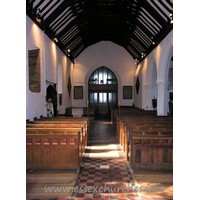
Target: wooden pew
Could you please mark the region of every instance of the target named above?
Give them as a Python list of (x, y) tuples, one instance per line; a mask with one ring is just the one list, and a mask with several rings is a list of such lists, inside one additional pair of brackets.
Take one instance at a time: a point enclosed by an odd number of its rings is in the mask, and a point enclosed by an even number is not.
[(82, 142), (80, 133), (80, 129), (61, 129), (55, 128), (57, 129), (51, 128), (26, 128), (26, 157), (27, 155), (26, 162), (27, 160), (26, 167), (28, 169), (70, 169), (79, 168), (80, 164), (82, 161)]
[[(171, 160), (173, 149), (173, 141), (172, 143), (173, 135), (173, 119), (168, 117), (158, 117), (150, 112), (145, 112), (141, 110), (137, 110), (124, 108), (120, 112), (120, 118), (118, 115), (118, 109), (111, 109), (111, 120), (116, 127), (116, 131), (119, 139), (120, 144), (124, 153), (125, 157), (129, 163), (130, 167), (136, 169), (145, 169), (145, 165), (148, 169), (172, 169), (172, 158)], [(154, 154), (157, 155), (157, 151), (158, 147), (164, 157), (162, 159), (160, 153), (159, 162), (154, 158)], [(166, 137), (170, 137), (170, 141), (166, 138)], [(134, 141), (132, 140), (134, 137)], [(150, 161), (146, 159), (150, 159)], [(151, 150), (150, 152), (149, 147)]]
[[(87, 146), (87, 143), (89, 132), (90, 121), (89, 118), (85, 117), (75, 117), (77, 118), (69, 117), (44, 117), (40, 119), (27, 123), (28, 124), (51, 124), (48, 126), (53, 127), (70, 127), (75, 126), (73, 127), (79, 126), (83, 126), (83, 141), (84, 147)], [(53, 126), (50, 126), (51, 125)]]
[[(160, 135), (157, 136), (153, 135), (132, 135), (130, 139), (129, 148), (130, 148), (129, 163), (132, 169), (173, 169), (173, 136), (168, 135), (164, 136)], [(149, 142), (145, 144), (145, 140), (149, 140)], [(163, 143), (163, 140), (167, 140), (168, 142)], [(153, 142), (158, 139), (158, 143)], [(139, 144), (138, 140), (140, 140)]]

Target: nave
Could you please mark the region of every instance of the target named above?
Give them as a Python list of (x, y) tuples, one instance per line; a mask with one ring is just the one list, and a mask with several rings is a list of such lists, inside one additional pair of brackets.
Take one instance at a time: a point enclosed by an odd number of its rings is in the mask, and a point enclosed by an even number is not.
[[(143, 200), (148, 199), (173, 199), (173, 181), (172, 172), (168, 171), (148, 171), (142, 170), (132, 171), (128, 166), (117, 137), (115, 128), (108, 118), (99, 118), (91, 121), (90, 126), (90, 134), (83, 159), (73, 192), (69, 194), (63, 193), (62, 194), (58, 192), (48, 199), (55, 200), (73, 199), (78, 200), (85, 199), (89, 200), (96, 199), (139, 199)], [(142, 187), (145, 192), (137, 192), (133, 190)], [(41, 200), (47, 199), (46, 192)], [(157, 192), (153, 191), (159, 183)]]

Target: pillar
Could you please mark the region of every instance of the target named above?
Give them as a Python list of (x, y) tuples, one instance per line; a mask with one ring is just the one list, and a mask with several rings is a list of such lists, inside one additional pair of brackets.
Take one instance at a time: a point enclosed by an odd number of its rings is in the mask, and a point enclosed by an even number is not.
[(168, 82), (164, 81), (159, 81), (155, 82), (157, 83), (157, 89), (158, 87), (157, 93), (158, 91), (157, 98), (157, 114), (158, 116), (162, 116), (166, 115), (166, 110), (165, 112), (166, 105), (164, 104), (168, 103), (166, 101), (166, 93)]

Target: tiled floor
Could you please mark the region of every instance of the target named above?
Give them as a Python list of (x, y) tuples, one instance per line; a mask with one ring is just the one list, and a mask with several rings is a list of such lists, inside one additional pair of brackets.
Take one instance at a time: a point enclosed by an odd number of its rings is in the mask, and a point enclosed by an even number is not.
[(108, 122), (109, 121), (103, 120), (104, 121), (98, 120), (100, 121), (93, 121), (91, 124), (91, 131), (90, 140), (87, 147), (85, 156), (83, 159), (83, 163), (81, 167), (80, 172), (73, 195), (75, 198), (75, 200), (85, 199), (89, 200), (96, 199), (134, 199), (140, 196), (132, 191), (127, 191), (133, 181), (122, 152), (116, 136), (114, 135), (115, 131), (113, 125)]
[[(89, 200), (112, 199), (145, 200), (153, 200), (152, 198), (148, 198), (140, 196), (140, 194), (134, 191), (134, 186), (132, 177), (122, 152), (116, 136), (114, 126), (110, 123), (108, 119), (103, 118), (96, 121), (91, 121), (90, 132), (90, 136), (88, 144), (86, 151), (77, 181), (72, 195), (72, 199), (79, 200)], [(65, 199), (51, 199), (54, 200), (67, 200)]]
[(99, 119), (98, 121), (92, 121), (90, 130), (91, 130), (90, 140), (89, 140), (85, 155), (83, 159), (83, 163), (81, 167), (80, 172), (73, 195), (76, 200), (84, 200), (117, 199), (123, 199), (152, 200), (152, 198), (143, 198), (139, 193), (134, 191), (134, 185), (130, 170), (129, 169), (125, 160), (116, 136), (114, 127), (108, 120), (102, 119), (104, 120)]

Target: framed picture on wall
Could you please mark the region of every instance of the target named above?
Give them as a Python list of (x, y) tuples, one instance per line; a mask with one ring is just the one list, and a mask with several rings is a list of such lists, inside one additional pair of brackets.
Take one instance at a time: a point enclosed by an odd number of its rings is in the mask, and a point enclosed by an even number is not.
[(132, 99), (132, 86), (123, 86), (123, 99)]
[(83, 86), (74, 86), (74, 99), (83, 99)]

